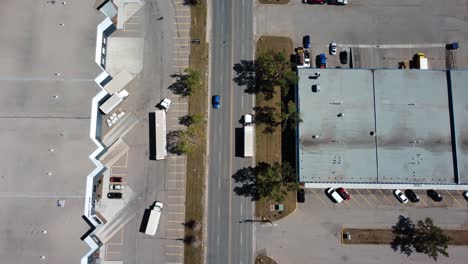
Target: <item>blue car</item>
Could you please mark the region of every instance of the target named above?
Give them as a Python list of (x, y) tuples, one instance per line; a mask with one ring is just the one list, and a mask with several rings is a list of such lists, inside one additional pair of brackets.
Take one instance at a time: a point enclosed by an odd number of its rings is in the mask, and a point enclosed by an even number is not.
[(320, 68), (326, 68), (326, 65), (327, 59), (325, 54), (320, 54), (319, 56)]
[(311, 36), (307, 35), (303, 37), (303, 44), (304, 48), (309, 49), (310, 47), (310, 37)]
[(212, 100), (212, 104), (213, 108), (218, 109), (219, 109), (220, 105), (220, 96), (218, 95), (213, 95)]

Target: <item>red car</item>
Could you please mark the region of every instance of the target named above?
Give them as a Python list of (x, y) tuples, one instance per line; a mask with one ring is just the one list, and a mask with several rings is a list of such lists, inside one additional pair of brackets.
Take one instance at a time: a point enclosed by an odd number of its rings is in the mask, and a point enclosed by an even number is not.
[(312, 4), (323, 4), (327, 3), (327, 0), (303, 0), (303, 3)]
[(122, 182), (122, 177), (111, 177), (110, 180), (110, 182)]
[(349, 200), (351, 199), (351, 195), (343, 188), (339, 187), (341, 188), (337, 188), (336, 190), (341, 197), (345, 200)]

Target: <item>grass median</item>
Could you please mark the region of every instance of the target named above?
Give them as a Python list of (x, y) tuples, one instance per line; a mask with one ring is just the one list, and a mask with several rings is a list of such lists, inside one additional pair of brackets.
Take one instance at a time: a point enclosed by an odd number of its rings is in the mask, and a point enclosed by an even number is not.
[[(207, 11), (206, 0), (202, 0), (199, 4), (190, 7), (192, 24), (190, 35), (191, 39), (200, 39), (199, 43), (193, 43), (190, 48), (189, 67), (200, 72), (203, 77), (203, 87), (190, 95), (188, 111), (190, 115), (201, 113), (205, 118), (207, 114), (207, 81), (206, 77), (208, 62), (208, 45), (205, 41), (206, 39), (206, 19)], [(196, 226), (202, 227), (203, 225), (205, 183), (206, 167), (205, 168), (207, 147), (206, 142), (206, 133), (207, 127), (206, 122), (202, 122), (201, 127), (203, 132), (199, 142), (187, 156), (186, 196), (185, 215), (185, 223), (196, 222)], [(185, 239), (193, 243), (186, 243), (184, 249), (184, 263), (203, 263), (203, 229), (188, 225), (185, 229)]]
[[(263, 133), (264, 127), (263, 125), (256, 125), (256, 159), (257, 163), (264, 162), (271, 164), (277, 162), (281, 164), (283, 159), (282, 138), (281, 128), (276, 129), (275, 132), (268, 134)], [(275, 203), (270, 202), (263, 198), (261, 198), (256, 202), (255, 211), (256, 218), (273, 221), (278, 220), (285, 217), (293, 212), (296, 207), (296, 192), (289, 192), (286, 198), (282, 203), (284, 206), (284, 211), (280, 212), (275, 210), (270, 210)], [(260, 54), (269, 50), (273, 50), (279, 52), (283, 52), (287, 55), (293, 51), (293, 43), (291, 39), (286, 37), (262, 36), (256, 44), (256, 55)], [(282, 96), (280, 87), (275, 87), (275, 92), (271, 100), (265, 100), (265, 97), (260, 93), (256, 95), (256, 106), (267, 106), (274, 107), (276, 112), (280, 113)]]

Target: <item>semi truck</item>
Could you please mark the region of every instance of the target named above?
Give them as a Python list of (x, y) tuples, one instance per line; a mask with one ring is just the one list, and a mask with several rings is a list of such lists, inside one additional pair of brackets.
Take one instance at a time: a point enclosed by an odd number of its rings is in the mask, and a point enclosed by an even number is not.
[(154, 236), (156, 234), (160, 218), (163, 207), (163, 203), (158, 201), (157, 200), (154, 204), (152, 209), (151, 209), (147, 224), (145, 231), (145, 234)]
[(244, 139), (243, 153), (243, 157), (251, 157), (253, 156), (254, 148), (254, 128), (252, 120), (252, 115), (248, 114), (247, 113), (244, 117), (243, 135)]
[(114, 94), (109, 98), (99, 107), (102, 112), (107, 115), (109, 113), (123, 101), (129, 94), (125, 89), (122, 89), (122, 90)]
[(166, 111), (164, 110), (156, 110), (155, 113), (155, 118), (154, 123), (155, 127), (154, 132), (155, 130), (155, 140), (156, 160), (161, 160), (165, 159), (167, 155), (166, 144)]

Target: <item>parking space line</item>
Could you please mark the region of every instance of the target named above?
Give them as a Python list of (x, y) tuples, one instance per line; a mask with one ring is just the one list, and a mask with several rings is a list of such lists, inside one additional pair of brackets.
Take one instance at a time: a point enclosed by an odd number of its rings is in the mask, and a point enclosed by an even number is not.
[(190, 59), (188, 58), (173, 58), (173, 60), (180, 61), (185, 61)]
[(168, 198), (185, 198), (185, 196), (168, 196)]
[(106, 251), (106, 254), (118, 254), (122, 252), (119, 251)]
[[(186, 180), (167, 180), (170, 182), (183, 182)], [(185, 173), (181, 173), (179, 174), (183, 174)], [(177, 174), (176, 172), (175, 174)]]
[(423, 199), (420, 199), (420, 200), (424, 205), (424, 207), (428, 207), (428, 206), (427, 202)]
[(367, 189), (368, 193), (374, 198), (375, 202), (377, 205), (378, 206), (382, 205), (380, 203), (382, 202), (370, 191), (372, 190)]
[(185, 214), (183, 213), (185, 212), (170, 212), (167, 214), (181, 215)]
[(311, 191), (322, 203), (323, 205), (327, 206), (327, 204), (322, 200), (318, 194), (313, 191)]
[(168, 223), (177, 223), (182, 224), (185, 222), (182, 220), (178, 221), (174, 220), (169, 220)]
[(356, 190), (357, 193), (365, 200), (368, 205), (372, 207), (372, 205), (365, 196), (360, 193), (359, 190)]
[(175, 231), (183, 231), (185, 230), (180, 228), (178, 229), (168, 229), (166, 230)]
[(166, 245), (166, 247), (174, 247), (181, 248), (184, 246), (182, 245)]
[(348, 202), (352, 200), (353, 201), (357, 204), (358, 207), (362, 207), (361, 206), (360, 202), (356, 199), (350, 199)]
[(179, 32), (190, 32), (190, 30), (184, 29), (179, 29), (175, 31)]
[(182, 204), (168, 204), (169, 207), (173, 207), (171, 206), (176, 207), (182, 207), (186, 205)]
[(179, 18), (189, 18), (191, 17), (186, 15), (184, 16), (178, 15), (174, 17)]
[(123, 173), (125, 174), (119, 173), (111, 173), (112, 176), (124, 176), (129, 174)]
[(393, 203), (381, 189), (379, 189), (379, 190), (382, 195), (390, 204), (391, 205), (393, 206)]
[(166, 255), (171, 256), (184, 256), (180, 253), (165, 253)]
[(459, 207), (463, 207), (458, 201), (450, 192), (446, 190), (445, 192), (456, 202)]

